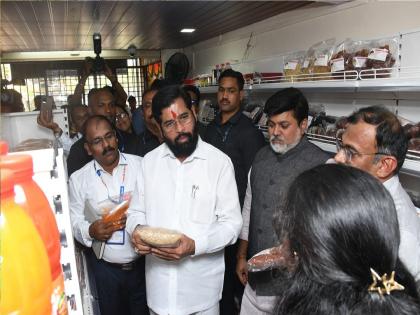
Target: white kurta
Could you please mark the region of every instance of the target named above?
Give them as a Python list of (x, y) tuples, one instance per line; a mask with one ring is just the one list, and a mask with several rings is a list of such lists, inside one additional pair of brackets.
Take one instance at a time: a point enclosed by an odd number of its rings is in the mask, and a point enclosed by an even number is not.
[(146, 257), (146, 285), (148, 305), (157, 314), (189, 314), (210, 308), (220, 300), (223, 286), (224, 272), (224, 247), (235, 243), (242, 225), (242, 220), (233, 166), (228, 156), (212, 146), (199, 139), (196, 150), (182, 163), (176, 159), (165, 143), (145, 156), (142, 162), (139, 183), (140, 211), (128, 213), (127, 230), (131, 233), (138, 224), (174, 229), (183, 233), (195, 241), (195, 255), (176, 261), (168, 262), (150, 255)]
[(391, 195), (395, 203), (399, 224), (400, 236), (399, 257), (409, 271), (417, 281), (420, 280), (420, 221), (416, 213), (416, 209), (410, 198), (401, 185), (398, 176), (394, 176), (383, 183), (385, 187)]

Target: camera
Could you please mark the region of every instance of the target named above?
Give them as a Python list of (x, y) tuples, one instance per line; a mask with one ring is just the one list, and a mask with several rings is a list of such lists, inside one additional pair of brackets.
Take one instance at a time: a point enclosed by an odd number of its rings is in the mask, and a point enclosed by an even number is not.
[(100, 33), (94, 33), (93, 36), (93, 41), (94, 51), (96, 55), (92, 62), (92, 71), (95, 73), (101, 73), (104, 71), (105, 67), (105, 62), (103, 58), (100, 55), (102, 51), (101, 42), (101, 37)]

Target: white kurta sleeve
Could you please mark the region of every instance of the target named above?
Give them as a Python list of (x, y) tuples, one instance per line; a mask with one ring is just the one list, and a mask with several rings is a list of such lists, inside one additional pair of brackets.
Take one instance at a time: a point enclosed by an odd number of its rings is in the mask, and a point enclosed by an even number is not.
[(247, 186), (246, 193), (242, 210), (242, 214), (243, 224), (239, 237), (239, 239), (243, 240), (248, 241), (249, 229), (250, 217), (252, 198), (252, 191), (250, 183), (250, 179), (251, 169), (248, 174), (248, 181)]
[(134, 190), (130, 207), (127, 213), (126, 231), (131, 235), (135, 229), (137, 225), (145, 225), (146, 223), (145, 207), (144, 196), (144, 188), (145, 183), (143, 173), (144, 175), (144, 159), (142, 159), (141, 165), (137, 175), (137, 180), (136, 189)]
[(195, 239), (195, 255), (216, 252), (221, 250), (228, 245), (235, 243), (239, 234), (242, 224), (242, 219), (238, 195), (233, 166), (230, 160), (227, 159), (219, 171), (219, 179), (217, 184), (215, 213), (217, 218), (215, 222), (205, 235), (201, 235)]

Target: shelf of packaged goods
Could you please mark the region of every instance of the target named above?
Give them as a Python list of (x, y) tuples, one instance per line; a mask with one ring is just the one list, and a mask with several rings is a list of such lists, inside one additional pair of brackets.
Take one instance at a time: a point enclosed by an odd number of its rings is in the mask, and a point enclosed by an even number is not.
[[(299, 75), (292, 77), (277, 76), (275, 77), (267, 77), (250, 81), (245, 84), (244, 89), (265, 92), (282, 89), (289, 87), (293, 87), (304, 90), (311, 90), (319, 92), (416, 92), (420, 92), (420, 67), (408, 67), (404, 68), (388, 68), (363, 70), (359, 73), (355, 71), (346, 71), (337, 77), (337, 73), (321, 73), (309, 75)], [(217, 85), (212, 86), (201, 87), (199, 91), (203, 94), (217, 93)]]

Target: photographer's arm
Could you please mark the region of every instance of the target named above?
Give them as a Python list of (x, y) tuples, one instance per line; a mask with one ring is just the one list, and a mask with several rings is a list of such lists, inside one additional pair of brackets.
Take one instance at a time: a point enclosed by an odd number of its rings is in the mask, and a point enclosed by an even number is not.
[(82, 97), (84, 90), (85, 84), (87, 79), (92, 72), (92, 62), (89, 60), (85, 60), (83, 68), (83, 72), (78, 84), (77, 84), (72, 97), (72, 105), (82, 105)]
[(121, 105), (125, 105), (128, 96), (124, 89), (119, 82), (118, 83), (117, 77), (112, 71), (110, 67), (105, 63), (105, 67), (104, 72), (105, 76), (111, 81), (112, 85), (112, 86), (115, 90), (116, 93), (115, 98), (116, 103)]

